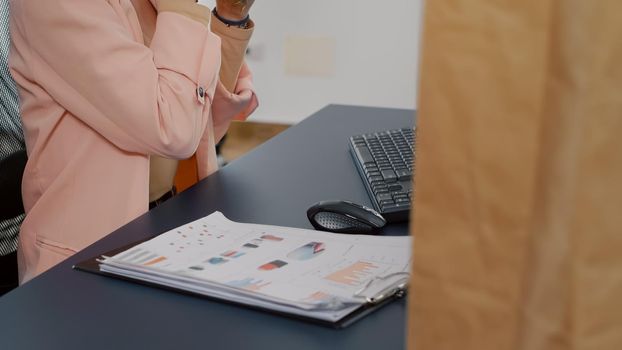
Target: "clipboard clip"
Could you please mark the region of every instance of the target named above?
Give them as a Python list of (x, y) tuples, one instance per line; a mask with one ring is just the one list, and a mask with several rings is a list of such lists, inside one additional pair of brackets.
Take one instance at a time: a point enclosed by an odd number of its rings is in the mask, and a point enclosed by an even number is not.
[(111, 258), (105, 255), (101, 255), (101, 257), (100, 258), (96, 258), (95, 261), (101, 264), (102, 263), (107, 259), (109, 259)]
[[(375, 277), (371, 279), (360, 289), (353, 293), (353, 297), (358, 298), (364, 298), (367, 303), (372, 304), (377, 304), (389, 298), (394, 297), (402, 298), (405, 295), (408, 284), (408, 279), (410, 276), (410, 272), (396, 272), (383, 276)], [(402, 282), (397, 285), (393, 284), (388, 287), (381, 290), (375, 294), (370, 296), (364, 294), (371, 286), (378, 282), (385, 281), (392, 278), (399, 277), (399, 276), (403, 277), (397, 280)]]

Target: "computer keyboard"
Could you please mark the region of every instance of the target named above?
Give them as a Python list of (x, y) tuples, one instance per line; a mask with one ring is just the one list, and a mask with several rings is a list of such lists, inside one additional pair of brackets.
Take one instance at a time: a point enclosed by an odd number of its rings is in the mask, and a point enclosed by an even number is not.
[(414, 196), (411, 179), (414, 168), (414, 143), (415, 137), (414, 130), (410, 128), (405, 128), (352, 136), (350, 140), (350, 146), (354, 161), (364, 183), (374, 207), (389, 222), (407, 221), (409, 216), (411, 201)]

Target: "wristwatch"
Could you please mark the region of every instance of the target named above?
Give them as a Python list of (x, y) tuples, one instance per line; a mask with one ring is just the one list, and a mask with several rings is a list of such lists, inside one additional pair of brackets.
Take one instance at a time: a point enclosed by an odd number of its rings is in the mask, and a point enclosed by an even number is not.
[(248, 29), (250, 18), (249, 14), (244, 18), (241, 20), (235, 21), (224, 18), (220, 16), (216, 10), (216, 8), (215, 7), (212, 11), (213, 15), (220, 21), (229, 27), (231, 27), (231, 26), (240, 28), (244, 29)]

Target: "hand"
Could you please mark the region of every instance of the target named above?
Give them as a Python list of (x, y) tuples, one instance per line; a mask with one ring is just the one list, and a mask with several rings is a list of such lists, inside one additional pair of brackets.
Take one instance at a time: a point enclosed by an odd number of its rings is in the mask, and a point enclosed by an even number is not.
[(219, 82), (216, 88), (211, 106), (214, 134), (217, 141), (219, 141), (225, 134), (234, 118), (247, 109), (248, 109), (254, 95), (251, 90), (243, 90), (236, 94), (228, 92), (226, 88)]
[(237, 21), (244, 19), (248, 14), (255, 0), (216, 0), (216, 10), (221, 17), (228, 20)]

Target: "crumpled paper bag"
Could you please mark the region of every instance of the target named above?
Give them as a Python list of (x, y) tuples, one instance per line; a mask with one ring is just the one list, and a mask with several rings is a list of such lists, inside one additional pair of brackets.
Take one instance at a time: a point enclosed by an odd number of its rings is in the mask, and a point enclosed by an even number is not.
[(416, 198), (410, 223), (414, 239), (413, 277), (409, 299), (408, 345), (418, 350), (484, 350), (488, 349), (553, 350), (622, 349), (622, 18), (622, 2), (617, 0), (515, 1), (467, 0), (428, 0), (425, 8), (416, 153)]

